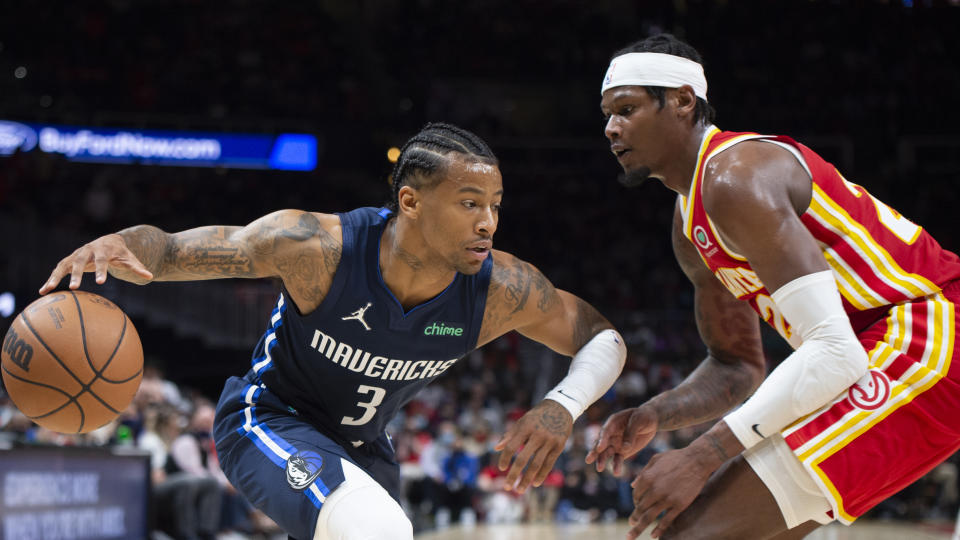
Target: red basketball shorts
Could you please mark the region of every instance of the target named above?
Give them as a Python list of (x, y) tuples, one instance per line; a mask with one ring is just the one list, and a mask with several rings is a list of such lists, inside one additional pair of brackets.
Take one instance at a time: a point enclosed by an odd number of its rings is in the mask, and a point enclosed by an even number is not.
[(859, 333), (858, 337), (869, 355), (871, 369), (864, 377), (835, 400), (783, 430), (783, 438), (832, 504), (835, 518), (848, 524), (881, 501), (910, 484), (955, 452), (960, 445), (960, 353), (955, 346), (960, 298), (960, 282), (953, 282), (939, 293), (892, 307), (885, 318)]

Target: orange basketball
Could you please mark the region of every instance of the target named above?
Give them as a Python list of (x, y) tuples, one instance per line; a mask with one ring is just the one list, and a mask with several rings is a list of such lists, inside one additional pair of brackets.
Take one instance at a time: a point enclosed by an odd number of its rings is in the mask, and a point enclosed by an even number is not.
[(125, 313), (111, 301), (90, 292), (69, 291), (56, 291), (38, 299), (24, 309), (14, 320), (3, 341), (0, 367), (7, 392), (18, 409), (39, 425), (60, 433), (86, 433), (102, 426), (114, 419), (130, 404), (139, 386), (143, 370), (143, 353), (138, 333)]

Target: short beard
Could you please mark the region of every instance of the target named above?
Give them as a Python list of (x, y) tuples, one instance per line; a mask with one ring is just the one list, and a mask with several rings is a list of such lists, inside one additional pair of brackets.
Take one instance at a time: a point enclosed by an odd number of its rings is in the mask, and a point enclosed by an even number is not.
[(651, 172), (648, 167), (642, 167), (630, 171), (626, 171), (618, 176), (618, 181), (624, 186), (630, 188), (642, 185), (649, 177)]

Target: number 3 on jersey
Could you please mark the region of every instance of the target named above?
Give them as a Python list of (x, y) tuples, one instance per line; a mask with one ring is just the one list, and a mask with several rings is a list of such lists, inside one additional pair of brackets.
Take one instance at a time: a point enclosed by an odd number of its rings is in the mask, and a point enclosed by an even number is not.
[(359, 426), (365, 424), (371, 420), (376, 413), (377, 406), (381, 404), (386, 394), (385, 389), (367, 385), (360, 385), (356, 391), (360, 394), (373, 394), (369, 400), (365, 401), (359, 401), (355, 404), (365, 410), (359, 418), (346, 416), (342, 418), (341, 423), (345, 425)]

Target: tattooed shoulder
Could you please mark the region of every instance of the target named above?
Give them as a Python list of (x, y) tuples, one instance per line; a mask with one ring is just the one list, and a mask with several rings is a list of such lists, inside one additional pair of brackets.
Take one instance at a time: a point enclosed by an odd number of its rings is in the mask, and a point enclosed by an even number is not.
[(504, 252), (495, 252), (494, 263), (488, 292), (481, 339), (497, 337), (484, 335), (502, 330), (516, 315), (533, 306), (542, 313), (547, 313), (560, 303), (560, 299), (555, 288), (545, 276), (532, 265)]
[(286, 287), (295, 298), (301, 311), (310, 311), (320, 303), (328, 291), (342, 255), (342, 239), (339, 220), (336, 216), (317, 215), (307, 211), (295, 216), (285, 216), (275, 235), (276, 241), (272, 255), (276, 267)]

